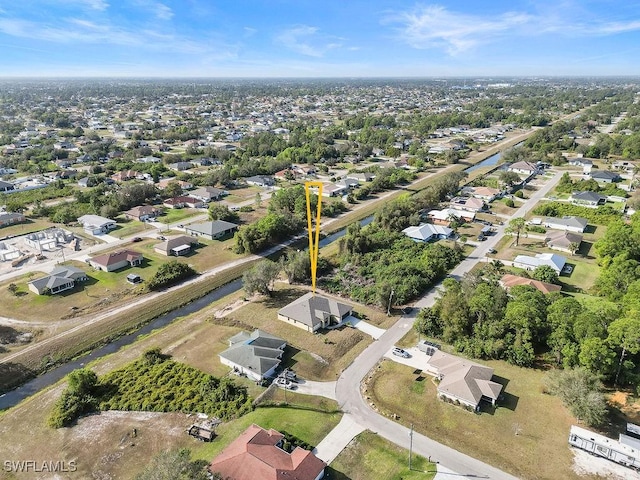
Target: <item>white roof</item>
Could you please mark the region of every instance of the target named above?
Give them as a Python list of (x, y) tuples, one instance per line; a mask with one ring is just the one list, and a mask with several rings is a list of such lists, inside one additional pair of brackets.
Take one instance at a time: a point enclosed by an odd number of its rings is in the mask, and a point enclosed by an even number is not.
[(451, 208), (446, 208), (441, 210), (432, 210), (428, 212), (428, 215), (436, 219), (441, 220), (448, 220), (451, 215), (461, 218), (475, 218), (475, 213), (459, 209)]
[(115, 221), (101, 216), (89, 214), (88, 215), (84, 215), (78, 218), (78, 222), (86, 226), (90, 226), (101, 227), (105, 225), (116, 223)]
[(429, 239), (434, 236), (440, 236), (440, 235), (448, 237), (452, 234), (453, 230), (447, 227), (442, 226), (438, 225), (428, 224), (420, 224), (422, 225), (408, 227), (403, 230), (402, 233), (411, 238), (424, 241)]
[(566, 258), (560, 255), (553, 253), (541, 253), (543, 254), (538, 254), (534, 257), (523, 255), (519, 255), (515, 257), (514, 262), (532, 267), (533, 269), (543, 265), (547, 265), (549, 266), (558, 272), (560, 272), (566, 263)]

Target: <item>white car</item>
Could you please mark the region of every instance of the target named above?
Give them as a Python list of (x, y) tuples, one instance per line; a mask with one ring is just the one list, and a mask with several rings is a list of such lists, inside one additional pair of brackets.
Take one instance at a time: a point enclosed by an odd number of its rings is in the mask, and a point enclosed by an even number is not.
[(392, 354), (403, 358), (409, 358), (411, 355), (406, 351), (398, 347), (394, 347), (392, 350)]
[(294, 387), (293, 383), (291, 381), (284, 378), (278, 377), (274, 382), (274, 384), (282, 388), (289, 389), (293, 389)]

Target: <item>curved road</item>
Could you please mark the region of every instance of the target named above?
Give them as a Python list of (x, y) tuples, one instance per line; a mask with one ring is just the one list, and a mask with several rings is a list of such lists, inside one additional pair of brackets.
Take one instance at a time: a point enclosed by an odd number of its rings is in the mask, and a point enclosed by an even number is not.
[[(316, 448), (317, 455), (329, 464), (354, 436), (366, 429), (371, 430), (392, 442), (404, 448), (409, 448), (409, 429), (380, 415), (363, 398), (361, 390), (362, 381), (388, 350), (412, 328), (415, 318), (415, 313), (403, 316), (376, 341), (369, 346), (339, 377), (335, 387), (335, 397), (345, 414), (341, 422)], [(456, 472), (455, 477), (486, 478), (500, 480), (515, 480), (516, 477), (417, 433), (413, 432), (413, 450), (418, 454)], [(497, 226), (497, 232), (482, 243), (450, 273), (454, 277), (461, 277), (477, 263), (486, 258), (487, 251), (496, 245), (504, 233), (504, 226)], [(524, 217), (539, 200), (545, 197), (561, 178), (562, 172), (559, 172), (529, 198), (511, 217)], [(438, 284), (416, 303), (416, 307), (422, 308), (433, 305), (438, 295)]]

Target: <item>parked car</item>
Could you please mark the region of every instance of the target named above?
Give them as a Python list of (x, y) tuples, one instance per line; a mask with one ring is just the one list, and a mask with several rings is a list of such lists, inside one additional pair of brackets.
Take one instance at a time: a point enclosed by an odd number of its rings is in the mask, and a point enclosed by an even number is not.
[(489, 254), (496, 254), (497, 252), (497, 250), (493, 248), (490, 248), (488, 251)]
[(392, 350), (392, 354), (403, 358), (409, 358), (411, 355), (406, 351), (401, 348), (397, 347), (394, 347)]
[(280, 377), (290, 381), (294, 382), (298, 379), (294, 371), (287, 369), (285, 369), (280, 375)]
[(136, 243), (137, 242), (141, 242), (142, 240), (142, 238), (140, 237), (134, 237), (132, 240), (132, 242)]
[(293, 383), (289, 380), (285, 379), (287, 378), (278, 377), (274, 382), (274, 384), (282, 388), (291, 389), (295, 388), (294, 387)]

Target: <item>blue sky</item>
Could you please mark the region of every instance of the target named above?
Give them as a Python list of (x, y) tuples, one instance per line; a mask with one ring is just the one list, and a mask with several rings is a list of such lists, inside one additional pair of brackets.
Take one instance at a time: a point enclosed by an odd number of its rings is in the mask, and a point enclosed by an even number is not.
[(564, 0), (454, 1), (420, 2), (395, 0), (0, 0), (0, 76), (255, 77), (368, 77), (445, 76), (640, 75), (640, 2), (633, 0)]

